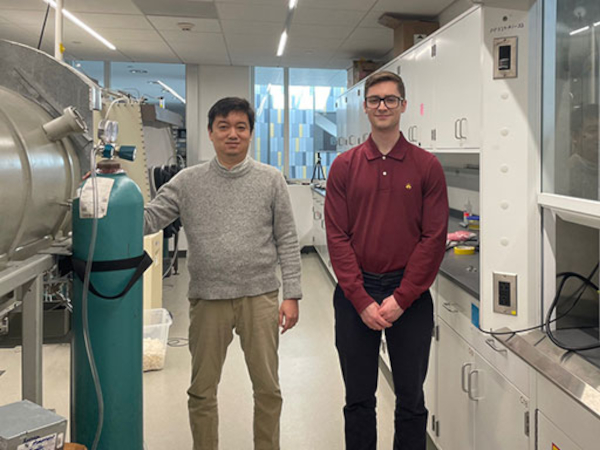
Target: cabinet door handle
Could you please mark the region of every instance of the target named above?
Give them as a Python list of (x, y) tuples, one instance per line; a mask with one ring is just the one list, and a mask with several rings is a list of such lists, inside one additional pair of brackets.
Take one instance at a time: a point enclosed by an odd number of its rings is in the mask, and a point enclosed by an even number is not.
[(460, 140), (459, 131), (458, 133), (458, 128), (460, 120), (461, 119), (457, 119), (454, 124), (454, 135), (457, 140)]
[(498, 348), (496, 342), (496, 340), (492, 338), (486, 339), (486, 344), (492, 348), (495, 351), (502, 354), (507, 354), (507, 349), (505, 348)]
[(448, 302), (444, 302), (443, 305), (443, 307), (447, 310), (452, 313), (456, 313), (459, 311), (451, 304), (453, 303)]
[(479, 380), (479, 376), (480, 370), (475, 369), (470, 372), (468, 378), (468, 386), (467, 386), (469, 398), (473, 401), (478, 401), (482, 398), (480, 397), (476, 397), (473, 393), (473, 377), (476, 373), (478, 377)]
[(471, 368), (472, 367), (472, 363), (465, 363), (462, 365), (461, 372), (461, 388), (463, 392), (468, 393), (467, 387), (466, 384), (466, 370)]
[(459, 122), (459, 135), (461, 139), (467, 139), (467, 136), (463, 134), (463, 122), (468, 125), (468, 123), (467, 118), (461, 118)]

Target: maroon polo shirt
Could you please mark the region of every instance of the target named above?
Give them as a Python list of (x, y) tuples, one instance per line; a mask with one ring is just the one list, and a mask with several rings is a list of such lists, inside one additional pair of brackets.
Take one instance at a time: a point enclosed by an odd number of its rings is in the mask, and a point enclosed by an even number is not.
[(333, 268), (344, 293), (360, 314), (373, 300), (364, 289), (362, 271), (381, 274), (404, 269), (402, 284), (393, 294), (399, 305), (405, 310), (430, 287), (435, 278), (444, 255), (449, 211), (445, 178), (441, 165), (434, 155), (409, 143), (401, 133), (399, 139), (388, 155), (382, 155), (371, 137), (361, 145), (339, 155), (334, 161), (329, 172), (326, 189), (325, 216), (328, 248)]

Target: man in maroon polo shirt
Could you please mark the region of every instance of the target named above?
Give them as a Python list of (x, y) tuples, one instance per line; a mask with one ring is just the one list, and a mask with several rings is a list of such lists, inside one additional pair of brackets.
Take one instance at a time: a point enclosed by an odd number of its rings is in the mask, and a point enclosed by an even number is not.
[(334, 160), (328, 177), (325, 210), (328, 249), (338, 281), (334, 296), (336, 343), (346, 390), (346, 404), (344, 408), (346, 450), (375, 450), (377, 446), (376, 411), (376, 393), (378, 377), (378, 358), (382, 330), (386, 333), (396, 397), (394, 450), (426, 450), (427, 413), (424, 403), (423, 385), (427, 371), (433, 323), (433, 300), (428, 290), (435, 278), (444, 255), (449, 211), (445, 178), (441, 165), (435, 156), (407, 141), (399, 130), (400, 116), (406, 110), (405, 89), (401, 77), (389, 72), (381, 72), (370, 77), (366, 82), (364, 108), (371, 125), (371, 135), (366, 142), (340, 155)]

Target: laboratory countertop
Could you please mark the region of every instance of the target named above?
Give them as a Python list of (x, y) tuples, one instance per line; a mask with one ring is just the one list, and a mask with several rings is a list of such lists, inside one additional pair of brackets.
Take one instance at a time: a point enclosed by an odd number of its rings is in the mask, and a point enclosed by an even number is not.
[[(453, 249), (448, 249), (440, 268), (440, 273), (447, 278), (459, 286), (475, 298), (479, 300), (480, 286), (479, 271), (480, 267), (479, 260), (479, 251), (472, 255), (459, 255), (454, 253)], [(467, 230), (460, 225), (461, 219), (451, 213), (449, 220), (448, 229), (449, 233), (461, 230)]]
[[(451, 249), (446, 251), (446, 254), (440, 268), (440, 273), (451, 281), (458, 285), (468, 293), (479, 300), (480, 287), (479, 272), (479, 253), (477, 252), (473, 255), (458, 255)], [(460, 225), (461, 221), (456, 212), (452, 211), (450, 217), (448, 227), (448, 232), (452, 232), (466, 229)], [(312, 186), (313, 191), (320, 195), (325, 196), (326, 191), (323, 187)]]
[(325, 197), (325, 195), (326, 191), (324, 187), (322, 187), (312, 186), (312, 190), (317, 193)]
[(532, 331), (526, 334), (507, 334), (511, 330), (505, 328), (496, 331), (503, 334), (496, 335), (496, 339), (500, 340), (507, 347), (563, 391), (590, 411), (598, 418), (600, 418), (600, 372), (599, 368), (600, 358), (597, 351), (586, 359), (583, 354), (564, 350), (554, 345), (544, 333), (538, 330)]

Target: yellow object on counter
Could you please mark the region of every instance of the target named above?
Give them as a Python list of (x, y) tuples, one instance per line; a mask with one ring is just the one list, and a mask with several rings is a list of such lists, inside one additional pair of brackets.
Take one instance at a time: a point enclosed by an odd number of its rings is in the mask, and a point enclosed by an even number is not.
[(471, 255), (475, 254), (475, 247), (471, 246), (458, 246), (454, 247), (454, 253), (458, 255)]
[(470, 215), (467, 217), (467, 221), (468, 229), (471, 230), (479, 230), (479, 226), (480, 218), (478, 215)]

